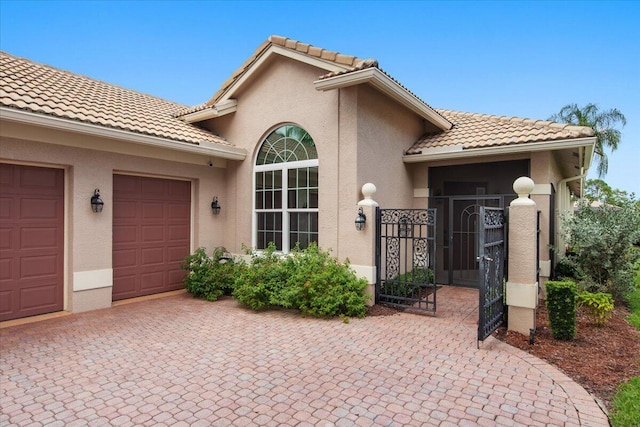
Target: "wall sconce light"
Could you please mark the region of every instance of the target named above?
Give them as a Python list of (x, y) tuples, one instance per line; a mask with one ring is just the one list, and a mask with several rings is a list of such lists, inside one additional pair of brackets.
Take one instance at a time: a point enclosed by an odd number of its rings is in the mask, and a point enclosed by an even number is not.
[(95, 189), (93, 195), (90, 200), (91, 205), (93, 213), (98, 213), (102, 212), (104, 206), (104, 202), (101, 198), (100, 196), (99, 189)]
[(355, 220), (355, 226), (357, 231), (361, 231), (364, 229), (366, 221), (366, 216), (363, 212), (363, 210), (361, 206), (358, 211), (358, 215)]
[(216, 197), (215, 195), (211, 204), (212, 212), (213, 210), (214, 215), (218, 215), (220, 213), (221, 207), (219, 203), (217, 195)]

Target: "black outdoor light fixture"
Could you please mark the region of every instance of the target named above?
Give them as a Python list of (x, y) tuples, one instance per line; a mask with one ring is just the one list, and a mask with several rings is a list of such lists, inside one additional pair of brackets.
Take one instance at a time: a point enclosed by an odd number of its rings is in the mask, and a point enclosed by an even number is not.
[(218, 215), (220, 213), (221, 207), (219, 203), (217, 195), (216, 197), (215, 195), (211, 204), (212, 212), (213, 210), (214, 215)]
[(366, 216), (363, 212), (363, 210), (361, 206), (358, 211), (358, 215), (355, 220), (355, 226), (357, 231), (361, 231), (364, 229), (366, 221)]
[(100, 195), (100, 190), (96, 188), (92, 197), (91, 198), (91, 204), (92, 210), (94, 213), (98, 213), (102, 212), (104, 206), (104, 202), (101, 198)]

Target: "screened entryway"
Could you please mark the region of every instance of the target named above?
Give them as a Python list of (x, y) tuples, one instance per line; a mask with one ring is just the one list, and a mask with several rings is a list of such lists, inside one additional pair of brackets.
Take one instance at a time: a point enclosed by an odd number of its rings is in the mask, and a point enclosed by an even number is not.
[(301, 249), (308, 247), (310, 243), (318, 241), (318, 158), (314, 141), (304, 129), (294, 125), (287, 125), (279, 128), (269, 134), (263, 142), (257, 156), (254, 171), (255, 192), (254, 211), (254, 247), (261, 249), (267, 248), (270, 243), (274, 243), (278, 251), (288, 252), (298, 244)]
[(516, 196), (512, 188), (512, 183), (517, 177), (529, 175), (529, 160), (512, 161), (429, 168), (429, 179), (431, 196), (429, 200), (429, 208), (437, 208), (437, 240), (436, 245), (438, 282), (444, 284), (478, 288), (480, 277), (478, 258), (480, 254), (479, 241), (480, 208), (484, 207), (499, 208), (507, 207)]

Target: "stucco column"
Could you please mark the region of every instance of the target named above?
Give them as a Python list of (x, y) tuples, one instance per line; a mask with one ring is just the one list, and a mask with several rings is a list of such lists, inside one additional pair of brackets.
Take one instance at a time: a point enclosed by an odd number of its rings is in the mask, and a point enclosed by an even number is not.
[(535, 329), (535, 319), (538, 300), (537, 265), (537, 234), (537, 204), (528, 197), (534, 188), (534, 181), (527, 177), (519, 177), (512, 186), (519, 197), (510, 203), (509, 216), (509, 234), (508, 245), (509, 274), (506, 291), (506, 300), (508, 307), (508, 329), (516, 331), (525, 335), (529, 335), (530, 329)]
[(362, 208), (362, 212), (366, 217), (366, 222), (363, 230), (357, 231), (354, 222), (353, 231), (353, 247), (357, 248), (357, 258), (358, 262), (351, 265), (358, 276), (366, 279), (368, 284), (367, 292), (371, 297), (368, 303), (370, 305), (374, 305), (376, 275), (375, 252), (375, 222), (376, 220), (375, 211), (379, 204), (372, 198), (377, 190), (375, 185), (371, 183), (367, 183), (362, 186), (361, 192), (364, 197), (357, 205), (359, 209), (354, 212), (354, 221), (358, 214), (358, 210)]

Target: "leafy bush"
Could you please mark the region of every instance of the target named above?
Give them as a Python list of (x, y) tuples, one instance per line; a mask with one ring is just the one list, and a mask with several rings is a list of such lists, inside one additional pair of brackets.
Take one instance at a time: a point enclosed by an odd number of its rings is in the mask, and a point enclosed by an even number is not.
[(288, 278), (288, 273), (282, 257), (276, 253), (276, 246), (272, 243), (260, 254), (252, 254), (251, 265), (242, 270), (235, 280), (233, 295), (240, 303), (249, 307), (255, 310), (273, 306), (283, 306), (287, 307), (287, 303), (283, 304), (282, 295), (284, 289)]
[(554, 338), (560, 340), (571, 340), (575, 337), (576, 321), (576, 296), (577, 292), (576, 283), (569, 281), (547, 281), (546, 286), (547, 298), (546, 303), (548, 311), (551, 330)]
[(315, 245), (311, 245), (302, 252), (295, 252), (287, 265), (292, 273), (288, 279), (285, 301), (294, 307), (300, 309), (303, 314), (317, 317), (338, 316), (364, 317), (366, 311), (367, 296), (364, 292), (368, 283), (363, 279), (358, 279), (355, 274), (350, 268), (348, 261), (344, 264), (322, 251)]
[(588, 311), (589, 316), (596, 325), (601, 326), (605, 324), (610, 320), (614, 306), (614, 301), (611, 294), (599, 292), (595, 293), (585, 291), (577, 294), (577, 300), (578, 306), (585, 307)]
[(563, 229), (566, 235), (568, 243), (574, 255), (573, 260), (578, 273), (584, 278), (584, 286), (591, 292), (608, 292), (618, 299), (633, 290), (633, 279), (634, 275), (633, 266), (639, 255), (638, 251), (634, 250), (633, 245), (640, 237), (640, 206), (631, 203), (620, 206), (603, 205), (597, 209), (593, 209), (587, 203), (582, 203), (572, 216), (565, 218)]
[(184, 279), (186, 290), (194, 296), (192, 297), (205, 299), (209, 301), (214, 301), (223, 295), (231, 295), (236, 273), (242, 267), (242, 263), (238, 263), (231, 259), (223, 258), (226, 251), (224, 247), (219, 247), (214, 250), (212, 258), (208, 256), (204, 248), (198, 248), (193, 254), (186, 257), (184, 263), (180, 266), (188, 272)]
[[(434, 274), (432, 269), (418, 268), (397, 276), (392, 279), (385, 282), (382, 286), (381, 291), (386, 294), (401, 298), (415, 298), (421, 296), (417, 294), (424, 288), (416, 284), (434, 284), (435, 282)], [(403, 300), (398, 299), (396, 303), (403, 304)], [(410, 302), (404, 301), (408, 304), (412, 304)]]
[(628, 382), (621, 385), (613, 399), (613, 404), (614, 408), (611, 414), (610, 422), (613, 427), (631, 427), (638, 426), (638, 420), (640, 420), (640, 377), (633, 377)]
[(561, 281), (567, 279), (578, 281), (582, 279), (577, 266), (575, 259), (575, 255), (571, 253), (567, 253), (564, 257), (560, 258), (554, 268), (554, 280), (559, 280)]
[(251, 265), (236, 278), (234, 294), (239, 302), (255, 310), (277, 306), (298, 309), (304, 314), (318, 317), (335, 316), (349, 316), (362, 317), (366, 312), (367, 297), (364, 292), (366, 285), (366, 280), (358, 279), (347, 263), (341, 263), (326, 252), (321, 251), (315, 244), (302, 251), (294, 250), (289, 256), (280, 256), (275, 251), (275, 246), (270, 245), (263, 253), (253, 255)]

